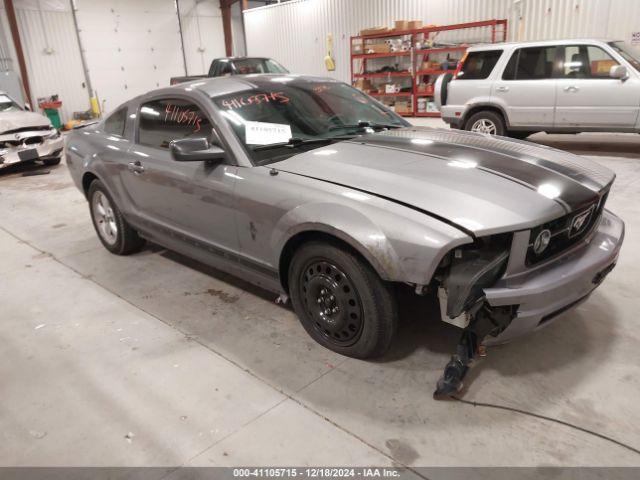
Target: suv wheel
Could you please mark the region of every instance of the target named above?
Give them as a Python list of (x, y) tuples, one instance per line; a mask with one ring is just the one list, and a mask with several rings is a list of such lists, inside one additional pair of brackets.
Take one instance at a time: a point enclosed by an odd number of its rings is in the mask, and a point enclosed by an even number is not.
[(357, 358), (369, 358), (379, 356), (388, 350), (396, 330), (398, 316), (395, 299), (390, 289), (369, 265), (347, 249), (324, 242), (311, 242), (301, 247), (295, 254), (289, 269), (289, 282), (292, 305), (304, 328), (311, 337), (326, 348), (344, 355)]
[(106, 249), (112, 253), (119, 255), (127, 255), (139, 251), (145, 242), (137, 233), (126, 221), (110, 195), (102, 183), (98, 180), (94, 180), (91, 184), (88, 191), (88, 195), (91, 217), (96, 231), (101, 242)]
[(485, 110), (474, 114), (465, 122), (465, 130), (467, 130), (486, 134), (503, 136), (505, 133), (505, 124), (501, 115), (493, 111)]

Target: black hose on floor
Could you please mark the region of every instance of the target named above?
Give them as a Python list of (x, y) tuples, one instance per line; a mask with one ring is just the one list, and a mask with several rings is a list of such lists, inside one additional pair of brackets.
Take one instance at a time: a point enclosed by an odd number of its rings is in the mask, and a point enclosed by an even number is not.
[(480, 402), (465, 400), (455, 396), (450, 396), (452, 399), (462, 403), (476, 407), (483, 407), (509, 411), (552, 422), (566, 426), (582, 432), (599, 438), (617, 445), (632, 452), (640, 455), (640, 450), (622, 442), (602, 434), (570, 423), (565, 421), (527, 411), (513, 407), (502, 405)]

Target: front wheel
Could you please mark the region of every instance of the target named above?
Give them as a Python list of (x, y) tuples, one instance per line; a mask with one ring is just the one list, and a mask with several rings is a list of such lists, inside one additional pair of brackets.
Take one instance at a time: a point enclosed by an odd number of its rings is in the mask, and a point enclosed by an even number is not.
[(465, 130), (486, 134), (503, 136), (505, 133), (505, 123), (501, 115), (493, 111), (485, 110), (487, 111), (481, 111), (474, 114), (465, 122)]
[(383, 282), (370, 265), (346, 248), (323, 242), (311, 242), (301, 247), (295, 254), (289, 269), (289, 284), (293, 307), (304, 328), (314, 340), (332, 351), (355, 358), (370, 358), (380, 356), (388, 350), (397, 328), (397, 309), (395, 299), (389, 286)]

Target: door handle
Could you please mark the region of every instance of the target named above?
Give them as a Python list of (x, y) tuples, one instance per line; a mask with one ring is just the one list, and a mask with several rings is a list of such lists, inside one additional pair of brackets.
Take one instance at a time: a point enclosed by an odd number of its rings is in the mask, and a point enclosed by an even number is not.
[(575, 92), (579, 91), (579, 87), (575, 86), (571, 85), (573, 86), (568, 86), (564, 87), (564, 91), (569, 92)]
[(144, 167), (139, 160), (134, 162), (129, 162), (128, 165), (128, 169), (135, 174), (140, 174), (144, 172)]
[(509, 91), (509, 87), (505, 86), (500, 86), (496, 88), (496, 91), (501, 92), (507, 92)]

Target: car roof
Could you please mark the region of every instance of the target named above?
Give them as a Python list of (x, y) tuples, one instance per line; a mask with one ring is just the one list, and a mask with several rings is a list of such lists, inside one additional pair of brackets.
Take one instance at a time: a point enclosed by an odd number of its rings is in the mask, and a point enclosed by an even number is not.
[(214, 97), (221, 96), (252, 89), (272, 88), (276, 85), (299, 85), (317, 83), (342, 83), (337, 80), (330, 78), (307, 75), (287, 74), (249, 74), (247, 75), (240, 75), (197, 79), (189, 82), (178, 84), (163, 90), (185, 90), (189, 91), (196, 89), (203, 91), (207, 96)]
[(567, 39), (545, 40), (536, 41), (518, 42), (491, 43), (474, 45), (469, 47), (468, 51), (490, 50), (521, 47), (549, 46), (560, 45), (591, 44), (603, 44), (618, 40), (607, 39), (581, 38), (576, 39)]

